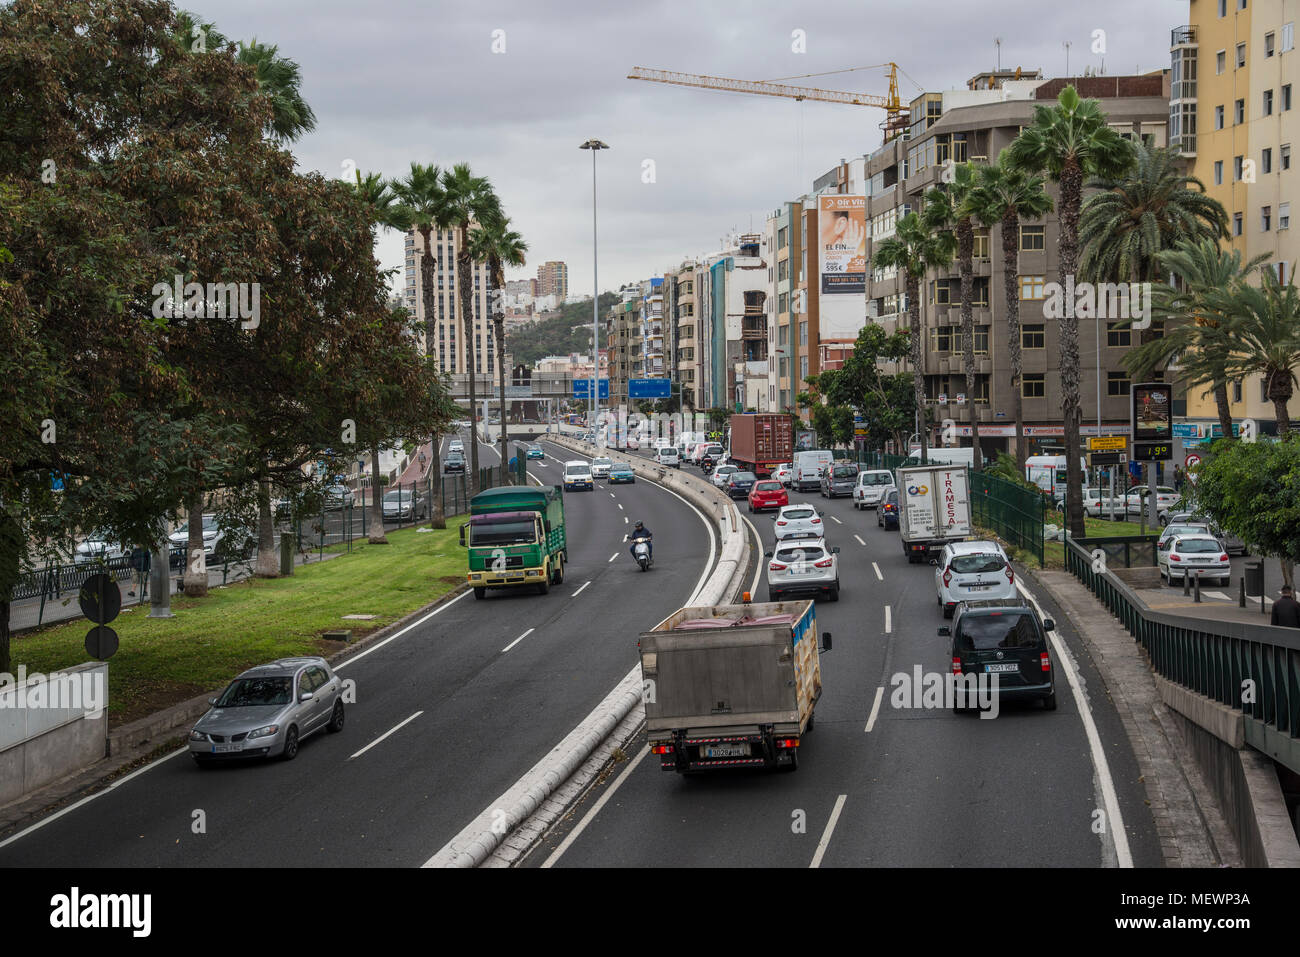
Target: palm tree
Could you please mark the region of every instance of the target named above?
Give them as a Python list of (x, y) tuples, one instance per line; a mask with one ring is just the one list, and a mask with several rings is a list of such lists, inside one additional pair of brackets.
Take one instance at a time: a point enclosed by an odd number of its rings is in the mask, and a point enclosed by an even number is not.
[(1263, 279), (1262, 286), (1239, 283), (1230, 295), (1220, 294), (1218, 305), (1229, 317), (1229, 333), (1234, 349), (1226, 365), (1226, 373), (1231, 379), (1259, 374), (1263, 377), (1267, 398), (1274, 403), (1278, 437), (1286, 437), (1290, 429), (1288, 406), (1297, 381), (1296, 371), (1300, 366), (1300, 295), (1293, 279), (1284, 286), (1270, 268), (1259, 271)]
[(483, 221), (470, 238), (470, 252), (474, 261), (487, 263), (490, 284), (489, 299), (491, 304), (500, 397), (500, 452), (503, 477), (508, 466), (507, 405), (506, 401), (504, 267), (508, 265), (517, 268), (525, 265), (528, 246), (517, 231), (510, 230), (510, 220), (504, 216)]
[[(1055, 107), (1037, 106), (1032, 124), (1023, 129), (1007, 150), (1011, 165), (1030, 175), (1045, 173), (1059, 185), (1059, 282), (1064, 289), (1077, 274), (1079, 222), (1084, 178), (1117, 179), (1132, 164), (1132, 146), (1110, 127), (1097, 99), (1082, 99), (1071, 84), (1060, 92)], [(1085, 537), (1080, 458), (1081, 393), (1078, 319), (1069, 308), (1061, 319), (1061, 354), (1060, 363), (1067, 470), (1066, 516), (1071, 536)]]
[(295, 141), (305, 133), (316, 129), (316, 116), (301, 94), (302, 77), (299, 65), (294, 61), (279, 55), (277, 46), (261, 44), (255, 39), (240, 44), (237, 61), (252, 68), (256, 74), (260, 90), (271, 99), (272, 117), (266, 129), (266, 134), (283, 144)]
[(1174, 248), (1182, 240), (1227, 238), (1228, 217), (1221, 204), (1207, 195), (1200, 180), (1182, 174), (1179, 153), (1136, 143), (1136, 165), (1127, 177), (1089, 183), (1089, 187), (1104, 190), (1091, 196), (1082, 208), (1079, 231), (1082, 246), (1081, 275), (1092, 281), (1158, 281), (1157, 257), (1162, 251)]
[(926, 193), (921, 218), (932, 231), (950, 231), (955, 235), (957, 259), (960, 279), (960, 317), (962, 330), (966, 392), (970, 402), (973, 449), (973, 470), (982, 471), (982, 454), (978, 428), (978, 415), (975, 411), (975, 363), (972, 301), (973, 297), (974, 213), (969, 201), (976, 182), (975, 166), (965, 162), (953, 167), (954, 179), (944, 186), (933, 188)]
[[(922, 361), (919, 287), (928, 267), (943, 267), (951, 262), (955, 251), (955, 240), (950, 232), (931, 233), (916, 213), (910, 213), (897, 223), (896, 234), (880, 242), (874, 249), (876, 264), (887, 268), (892, 267), (904, 271), (910, 329), (910, 361), (912, 365), (913, 386), (918, 412), (925, 413), (925, 385)], [(927, 428), (919, 429), (923, 458), (928, 451)]]
[(462, 324), (463, 348), (466, 362), (471, 429), (471, 489), (476, 489), (479, 475), (478, 439), (475, 378), (478, 372), (478, 357), (474, 334), (474, 316), (473, 259), (469, 244), (470, 226), (499, 216), (499, 204), (488, 179), (472, 175), (469, 165), (462, 163), (442, 172), (441, 183), (443, 199), (438, 220), (439, 227), (454, 229), (457, 266), (456, 284)]
[[(421, 280), (421, 298), (425, 320), (425, 350), (427, 355), (433, 355), (437, 345), (436, 301), (434, 287), (435, 258), (432, 252), (433, 230), (440, 228), (439, 221), (443, 214), (444, 198), (439, 167), (412, 162), (409, 173), (404, 179), (389, 183), (409, 228), (414, 228), (422, 240), (420, 268)], [(430, 528), (446, 529), (444, 504), (441, 492), (442, 475), (440, 457), (441, 435), (435, 432), (431, 437), (431, 463), (429, 472), (439, 484), (438, 494), (431, 494)]]
[(1227, 365), (1234, 346), (1222, 292), (1236, 289), (1269, 256), (1265, 253), (1243, 264), (1240, 250), (1223, 250), (1214, 238), (1182, 239), (1175, 248), (1156, 254), (1158, 268), (1170, 271), (1177, 285), (1160, 284), (1153, 292), (1152, 315), (1166, 322), (1166, 334), (1136, 347), (1123, 358), (1124, 365), (1137, 380), (1147, 379), (1162, 364), (1177, 356), (1177, 379), (1190, 388), (1209, 384), (1212, 388), (1223, 436), (1232, 436), (1232, 416), (1229, 402)]
[(1019, 313), (1018, 261), (1021, 219), (1040, 219), (1054, 207), (1044, 188), (1044, 179), (1027, 175), (1011, 167), (1004, 150), (995, 165), (980, 167), (978, 181), (969, 199), (977, 219), (988, 228), (999, 224), (1001, 232), (1003, 281), (1006, 310), (1013, 405), (1016, 431), (1015, 460), (1022, 473), (1027, 452), (1024, 436), (1022, 385), (1022, 343)]

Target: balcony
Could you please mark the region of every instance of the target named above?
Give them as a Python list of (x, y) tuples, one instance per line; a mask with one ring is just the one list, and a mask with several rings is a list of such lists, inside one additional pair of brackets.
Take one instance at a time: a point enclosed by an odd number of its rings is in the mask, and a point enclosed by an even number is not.
[(1171, 39), (1170, 43), (1171, 47), (1188, 46), (1194, 46), (1197, 44), (1195, 27), (1191, 25), (1185, 25), (1174, 28), (1171, 32)]

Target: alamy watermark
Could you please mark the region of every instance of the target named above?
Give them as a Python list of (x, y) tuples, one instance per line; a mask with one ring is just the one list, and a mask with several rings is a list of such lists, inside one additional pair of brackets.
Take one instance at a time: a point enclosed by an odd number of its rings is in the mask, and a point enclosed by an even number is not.
[(921, 665), (916, 664), (911, 673), (899, 672), (891, 676), (890, 705), (896, 709), (928, 709), (979, 708), (981, 720), (997, 718), (999, 711), (999, 679), (997, 673), (981, 673), (923, 672)]
[(106, 674), (103, 669), (78, 672), (28, 673), (25, 665), (20, 665), (16, 676), (6, 672), (0, 672), (0, 710), (83, 710), (87, 718), (96, 719), (102, 715), (106, 701)]
[(1089, 318), (1131, 321), (1131, 329), (1142, 330), (1149, 328), (1151, 324), (1152, 284), (1148, 282), (1136, 283), (1075, 283), (1074, 276), (1067, 274), (1065, 284), (1050, 282), (1043, 285), (1043, 316), (1050, 319), (1073, 318)]
[(597, 445), (609, 448), (628, 449), (630, 438), (639, 445), (663, 439), (675, 442), (685, 433), (705, 434), (709, 429), (709, 416), (703, 413), (651, 413), (629, 412), (625, 405), (621, 405), (616, 409), (602, 409), (596, 419)]
[(152, 314), (154, 318), (207, 318), (212, 319), (239, 318), (241, 329), (249, 330), (257, 328), (260, 322), (260, 283), (184, 283), (182, 275), (176, 274), (171, 285), (165, 282), (156, 283), (152, 289), (153, 297)]

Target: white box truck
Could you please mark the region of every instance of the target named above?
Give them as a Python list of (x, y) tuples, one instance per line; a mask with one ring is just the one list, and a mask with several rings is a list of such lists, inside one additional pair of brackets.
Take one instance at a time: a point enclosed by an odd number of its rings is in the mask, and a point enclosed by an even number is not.
[(969, 494), (969, 475), (966, 467), (942, 465), (899, 467), (896, 473), (900, 502), (899, 530), (903, 548), (910, 564), (926, 560), (931, 550), (941, 549), (949, 542), (969, 539), (972, 534)]

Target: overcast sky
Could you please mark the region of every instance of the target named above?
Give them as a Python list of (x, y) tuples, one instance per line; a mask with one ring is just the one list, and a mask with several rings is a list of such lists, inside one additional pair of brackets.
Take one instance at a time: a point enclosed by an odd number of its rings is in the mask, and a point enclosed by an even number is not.
[[(895, 61), (908, 76), (899, 80), (904, 105), (919, 92), (963, 88), (969, 76), (995, 67), (1000, 37), (1002, 65), (1065, 75), (1068, 40), (1070, 74), (1103, 63), (1092, 51), (1095, 30), (1104, 30), (1106, 73), (1144, 72), (1169, 66), (1169, 30), (1187, 20), (1186, 0), (1097, 0), (1059, 5), (1041, 0), (891, 0), (820, 0), (815, 4), (697, 0), (482, 0), (474, 4), (405, 0), (190, 0), (182, 3), (232, 37), (272, 43), (303, 67), (305, 96), (318, 117), (318, 128), (293, 146), (301, 167), (339, 176), (349, 160), (363, 171), (401, 176), (413, 161), (443, 165), (464, 162), (491, 180), (529, 249), (529, 265), (507, 277), (536, 276), (536, 264), (555, 258), (569, 263), (571, 294), (592, 290), (591, 153), (577, 147), (593, 135), (613, 147), (597, 155), (601, 289), (660, 274), (685, 258), (714, 252), (731, 231), (762, 230), (767, 215), (840, 160), (869, 152), (879, 145), (883, 110), (685, 88), (625, 79), (633, 65), (761, 81)], [(880, 68), (795, 82), (883, 95), (888, 89)], [(379, 256), (385, 267), (404, 264), (401, 237), (390, 232), (379, 240)], [(795, 30), (804, 31), (807, 52), (792, 52)], [(653, 160), (655, 183), (643, 183), (644, 161)]]

